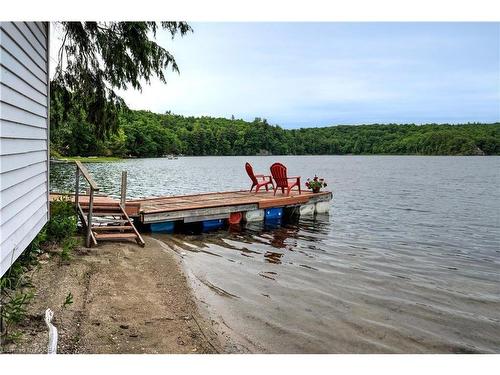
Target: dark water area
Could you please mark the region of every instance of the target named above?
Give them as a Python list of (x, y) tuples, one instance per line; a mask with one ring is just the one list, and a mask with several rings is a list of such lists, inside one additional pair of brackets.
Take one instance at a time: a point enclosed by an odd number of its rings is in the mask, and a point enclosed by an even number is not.
[[(153, 235), (181, 255), (198, 298), (221, 328), (235, 337), (234, 350), (288, 353), (445, 353), (500, 352), (500, 157), (335, 156), (267, 157), (186, 157), (175, 160), (161, 159), (137, 159), (114, 163), (86, 164), (104, 192), (118, 197), (121, 170), (128, 170), (128, 198), (242, 189), (251, 186), (244, 170), (244, 161), (250, 161), (257, 172), (267, 174), (273, 161), (280, 161), (287, 165), (291, 175), (301, 175), (303, 179), (317, 175), (326, 178), (334, 197), (330, 214), (305, 217), (274, 227), (257, 225), (202, 234)], [(53, 164), (51, 172), (51, 190), (67, 191), (74, 183), (74, 168), (63, 164)]]

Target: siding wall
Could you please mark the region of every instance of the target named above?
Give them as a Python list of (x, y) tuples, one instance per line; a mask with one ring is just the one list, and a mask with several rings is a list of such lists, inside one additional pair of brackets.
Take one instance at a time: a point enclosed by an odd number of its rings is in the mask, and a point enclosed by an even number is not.
[(0, 263), (0, 276), (3, 275), (36, 235), (47, 221), (49, 205), (48, 200), (48, 145), (49, 133), (48, 108), (49, 104), (48, 51), (49, 30), (48, 23), (36, 22), (0, 22)]

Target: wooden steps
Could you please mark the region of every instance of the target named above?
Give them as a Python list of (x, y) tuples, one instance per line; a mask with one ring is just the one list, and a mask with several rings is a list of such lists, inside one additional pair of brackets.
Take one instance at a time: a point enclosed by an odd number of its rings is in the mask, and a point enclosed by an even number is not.
[(98, 217), (118, 216), (120, 216), (122, 215), (122, 212), (110, 211), (111, 212), (97, 211), (99, 212), (93, 211), (93, 216)]
[[(127, 205), (125, 200), (126, 194), (126, 172), (122, 172), (122, 181), (121, 200), (117, 201), (106, 196), (97, 196), (99, 189), (86, 167), (80, 162), (76, 160), (75, 190), (75, 194), (69, 198), (74, 203), (82, 224), (86, 230), (86, 247), (97, 245), (98, 240), (111, 240), (134, 239), (140, 246), (144, 246), (145, 242), (135, 227), (127, 212)], [(80, 195), (80, 175), (84, 177), (89, 186), (89, 195)], [(141, 204), (135, 203), (130, 206), (131, 210), (135, 215)]]
[[(105, 206), (95, 205), (93, 207), (93, 211), (96, 213), (101, 212), (105, 213), (116, 212), (117, 214), (121, 214), (121, 211), (118, 206), (116, 202), (114, 206), (108, 206), (110, 205)], [(82, 207), (84, 210), (88, 210), (88, 206), (82, 205)]]
[(110, 217), (99, 217), (99, 221), (96, 221), (95, 224), (124, 224), (128, 223), (128, 220), (122, 219), (117, 219)]
[[(97, 245), (98, 241), (109, 240), (127, 240), (134, 239), (141, 247), (146, 244), (135, 227), (132, 221), (120, 203), (116, 202), (113, 204), (106, 202), (106, 204), (98, 204), (94, 205), (92, 210), (91, 231), (91, 239), (93, 244)], [(88, 227), (88, 216), (89, 204), (79, 205), (79, 209), (83, 218), (82, 223)]]
[(94, 232), (98, 231), (109, 231), (126, 230), (131, 228), (130, 226), (126, 226), (110, 225), (103, 225), (101, 226), (94, 226), (92, 227)]
[(123, 239), (135, 239), (136, 237), (135, 233), (97, 233), (99, 234), (95, 234), (97, 240), (113, 240), (118, 239), (116, 240)]

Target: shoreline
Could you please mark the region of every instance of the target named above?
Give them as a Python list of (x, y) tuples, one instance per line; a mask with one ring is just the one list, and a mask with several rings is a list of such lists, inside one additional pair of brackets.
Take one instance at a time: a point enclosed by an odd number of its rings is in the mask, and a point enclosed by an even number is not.
[[(2, 342), (1, 353), (24, 353), (28, 354), (47, 353), (48, 331), (43, 318), (47, 307), (54, 311), (53, 323), (59, 331), (58, 354), (103, 354), (126, 353), (172, 354), (177, 353), (217, 353), (224, 352), (217, 333), (213, 330), (212, 325), (200, 312), (182, 265), (174, 252), (160, 245), (150, 237), (145, 236), (146, 245), (143, 249), (131, 242), (105, 243), (91, 249), (77, 248), (68, 262), (62, 262), (57, 249), (40, 255), (38, 266), (32, 270), (32, 282), (35, 288), (35, 296), (27, 308), (26, 317), (11, 330), (19, 333), (18, 339), (10, 343)], [(72, 294), (73, 302), (66, 306), (62, 306), (68, 293)]]
[(67, 163), (71, 162), (78, 161), (85, 163), (99, 163), (118, 162), (127, 159), (119, 157), (111, 156), (93, 156), (87, 157), (73, 156), (61, 157), (53, 157), (49, 160), (52, 162), (61, 163)]
[(208, 302), (210, 295), (210, 291), (206, 284), (201, 280), (196, 277), (185, 260), (183, 252), (175, 249), (174, 243), (168, 244), (157, 238), (153, 237), (147, 237), (157, 242), (159, 246), (163, 248), (165, 252), (173, 253), (177, 258), (183, 273), (186, 277), (186, 281), (192, 293), (193, 298), (198, 308), (200, 314), (206, 322), (209, 322), (214, 333), (216, 334), (223, 353), (228, 354), (242, 354), (265, 353), (268, 352), (250, 342), (240, 335), (225, 322), (222, 317), (215, 304)]
[(217, 157), (222, 158), (245, 157), (266, 157), (270, 158), (275, 157), (327, 157), (331, 156), (340, 157), (419, 157), (437, 157), (441, 158), (445, 157), (459, 157), (457, 158), (470, 157), (478, 158), (485, 157), (500, 157), (500, 154), (475, 155), (459, 154), (408, 154), (375, 153), (371, 154), (365, 153), (354, 154), (350, 153), (348, 154), (293, 154), (249, 155), (184, 155), (180, 156), (176, 159), (168, 159), (167, 157), (159, 156), (124, 157), (114, 156), (99, 156), (81, 157), (77, 156), (59, 157), (52, 157), (49, 161), (57, 163), (68, 163), (76, 161), (79, 161), (83, 163), (108, 163), (121, 162), (130, 160), (151, 159), (159, 159), (176, 160), (179, 158), (204, 158)]

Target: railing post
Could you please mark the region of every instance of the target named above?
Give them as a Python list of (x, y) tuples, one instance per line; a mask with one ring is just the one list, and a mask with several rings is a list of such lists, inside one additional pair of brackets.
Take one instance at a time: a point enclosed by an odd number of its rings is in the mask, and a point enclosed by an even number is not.
[(87, 224), (88, 224), (87, 228), (86, 245), (87, 247), (91, 247), (91, 236), (92, 220), (93, 202), (94, 194), (94, 190), (91, 186), (90, 190), (89, 201), (89, 207)]
[(76, 165), (76, 173), (75, 192), (75, 207), (78, 213), (79, 195), (79, 183), (80, 171), (78, 165)]
[(121, 197), (120, 201), (123, 208), (125, 209), (126, 198), (127, 182), (127, 171), (122, 171), (121, 182)]
[[(91, 243), (95, 243), (95, 239), (93, 236), (91, 228), (92, 228), (93, 201), (94, 197), (94, 192), (99, 191), (99, 189), (97, 185), (90, 175), (87, 169), (83, 165), (80, 161), (76, 161), (77, 169), (76, 175), (77, 179), (75, 186), (76, 189), (75, 194), (75, 202), (77, 205), (77, 209), (78, 209), (79, 195), (79, 174), (81, 173), (88, 183), (90, 187), (89, 198), (89, 202), (87, 222), (86, 244), (87, 248), (91, 246)], [(82, 221), (85, 221), (85, 217), (83, 211), (78, 211), (81, 212)]]

